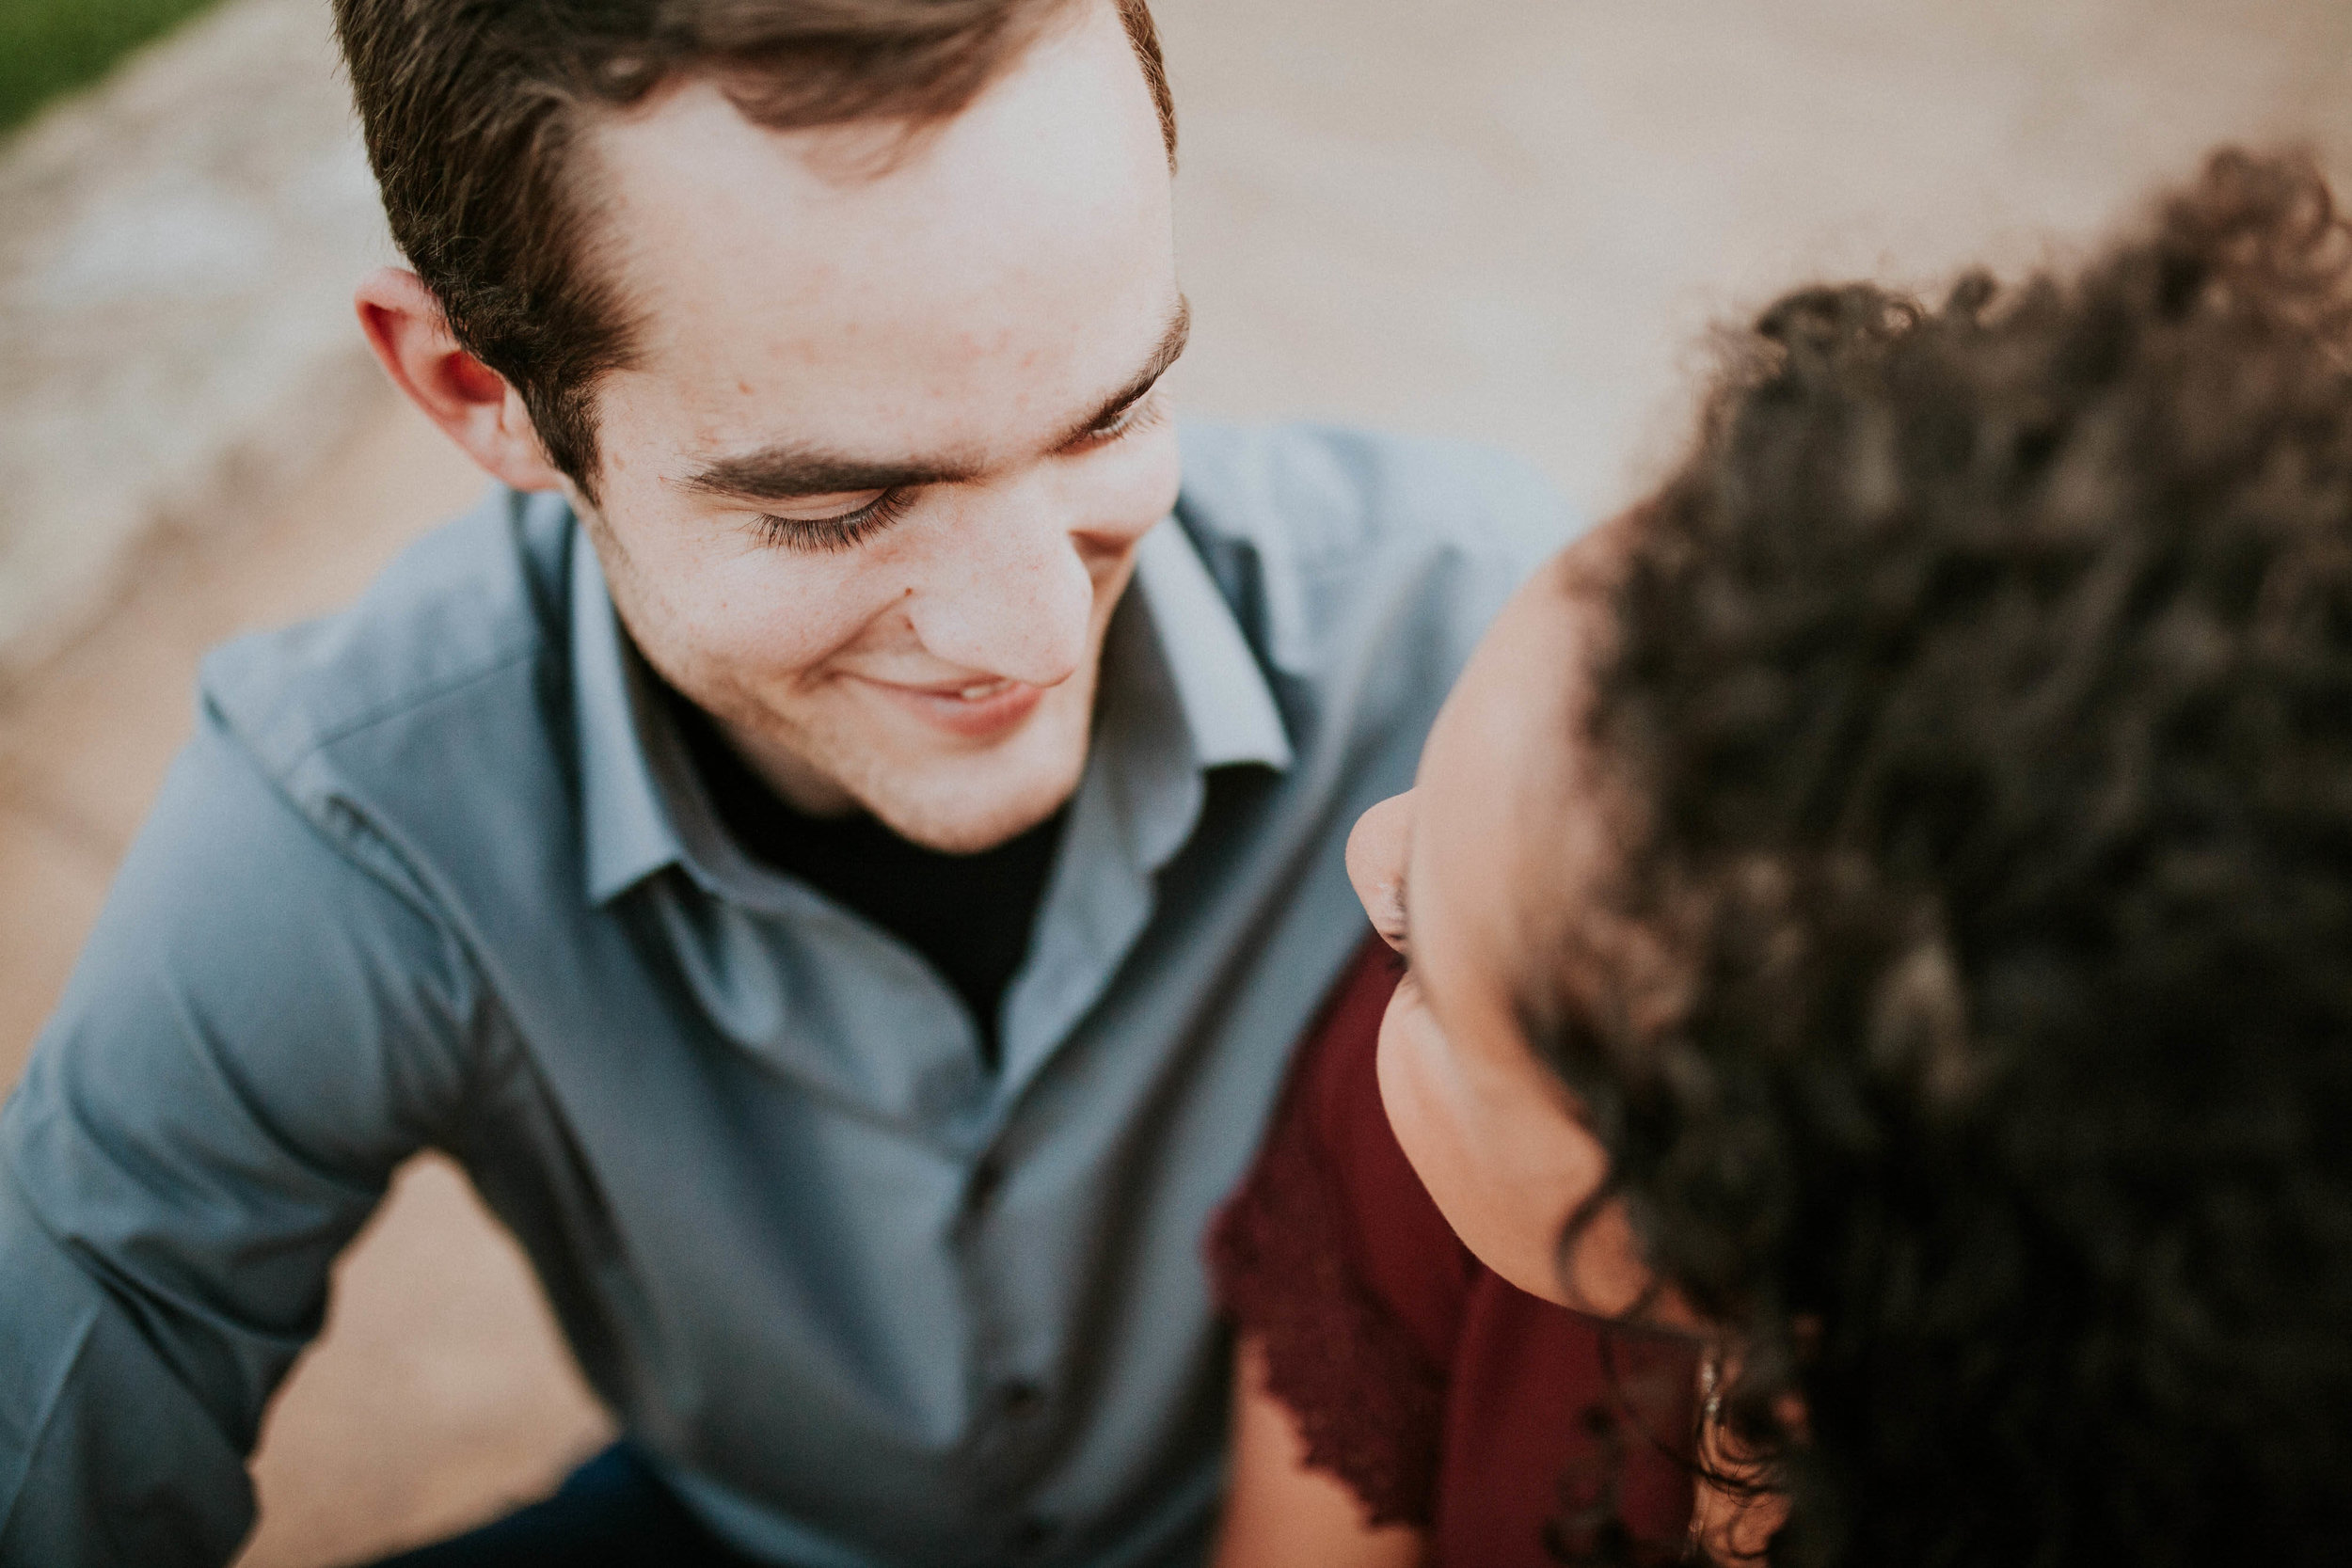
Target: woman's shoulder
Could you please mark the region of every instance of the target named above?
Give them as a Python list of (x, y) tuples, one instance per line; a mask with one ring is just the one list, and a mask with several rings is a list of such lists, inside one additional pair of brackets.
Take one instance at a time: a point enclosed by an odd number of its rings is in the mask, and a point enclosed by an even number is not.
[(1423, 1358), (1439, 1367), (1451, 1359), (1472, 1283), (1482, 1271), (1456, 1238), (1399, 1148), (1380, 1100), (1375, 1054), (1381, 1020), (1400, 973), (1392, 954), (1370, 941), (1342, 974), (1320, 1015), (1297, 1046), (1289, 1081), (1253, 1167), (1228, 1203), (1212, 1236), (1212, 1255), (1223, 1277), (1249, 1260), (1235, 1252), (1279, 1251), (1281, 1264), (1310, 1266), (1283, 1276), (1303, 1286), (1319, 1275), (1339, 1277), (1393, 1320)]
[(1294, 1415), (1311, 1465), (1339, 1476), (1365, 1504), (1371, 1524), (1409, 1524), (1431, 1531), (1443, 1560), (1498, 1564), (1569, 1560), (1595, 1540), (1622, 1529), (1641, 1560), (1677, 1547), (1689, 1493), (1679, 1450), (1688, 1420), (1691, 1349), (1676, 1341), (1616, 1327), (1524, 1294), (1479, 1264), (1455, 1237), (1398, 1146), (1380, 1100), (1376, 1050), (1381, 1021), (1401, 970), (1387, 949), (1370, 942), (1351, 963), (1298, 1046), (1287, 1085), (1255, 1164), (1213, 1224), (1206, 1249), (1218, 1297), (1239, 1330), (1263, 1346), (1268, 1390)]
[(1240, 1331), (1263, 1347), (1268, 1390), (1294, 1414), (1311, 1465), (1336, 1473), (1364, 1500), (1375, 1523), (1429, 1524), (1450, 1369), (1477, 1266), (1451, 1231), (1395, 1144), (1379, 1101), (1375, 1055), (1380, 1021), (1398, 974), (1392, 958), (1374, 942), (1351, 962), (1297, 1049), (1288, 1081), (1255, 1164), (1212, 1224), (1205, 1250), (1218, 1299)]

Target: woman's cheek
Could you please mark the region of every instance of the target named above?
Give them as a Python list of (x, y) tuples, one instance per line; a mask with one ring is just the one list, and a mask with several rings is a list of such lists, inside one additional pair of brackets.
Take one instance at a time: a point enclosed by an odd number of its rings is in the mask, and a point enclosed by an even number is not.
[(1629, 1306), (1647, 1281), (1634, 1259), (1630, 1237), (1613, 1205), (1597, 1216), (1584, 1244), (1597, 1252), (1599, 1267), (1589, 1297), (1562, 1274), (1561, 1243), (1570, 1218), (1605, 1175), (1606, 1159), (1587, 1131), (1561, 1107), (1557, 1088), (1531, 1060), (1522, 1071), (1478, 1060), (1466, 1061), (1408, 989), (1409, 979), (1392, 1000), (1379, 1033), (1377, 1069), (1384, 1105), (1402, 1149), (1454, 1233), (1480, 1260), (1523, 1292), (1592, 1311), (1594, 1295)]
[(1520, 1250), (1506, 1173), (1497, 1170), (1485, 1152), (1496, 1130), (1472, 1103), (1447, 1038), (1409, 990), (1409, 979), (1391, 1002), (1379, 1035), (1376, 1067), (1383, 1102), (1399, 1144), (1441, 1213), (1461, 1242), (1485, 1262), (1518, 1284)]
[(1442, 1037), (1419, 1005), (1409, 977), (1399, 986), (1383, 1016), (1376, 1045), (1376, 1075), (1384, 1107), (1400, 1148), (1446, 1217), (1459, 1228), (1455, 1214), (1460, 1140), (1457, 1130), (1448, 1125), (1447, 1105), (1436, 1084), (1441, 1069)]

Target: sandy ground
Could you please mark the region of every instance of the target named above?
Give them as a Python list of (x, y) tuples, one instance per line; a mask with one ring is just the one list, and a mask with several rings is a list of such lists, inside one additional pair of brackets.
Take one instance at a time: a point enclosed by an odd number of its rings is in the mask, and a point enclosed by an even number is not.
[[(1401, 0), (1161, 0), (1184, 126), (1183, 261), (1199, 328), (1179, 385), (1192, 409), (1226, 417), (1310, 416), (1482, 438), (1533, 455), (1595, 513), (1624, 501), (1673, 453), (1709, 323), (1738, 316), (1780, 286), (1816, 274), (1872, 274), (1929, 284), (1978, 258), (2011, 268), (2081, 245), (2219, 139), (2312, 140), (2352, 167), (2352, 8), (2340, 0), (1978, 0), (1963, 6), (1818, 0), (1742, 7), (1695, 0), (1465, 0), (1442, 8)], [(224, 537), (158, 546), (105, 628), (0, 702), (0, 1082), (12, 1081), (171, 753), (187, 731), (193, 666), (201, 649), (241, 629), (312, 614), (347, 599), (403, 542), (464, 504), (480, 483), (459, 457), (387, 393), (380, 417), (292, 503)], [(607, 1431), (551, 1330), (516, 1252), (446, 1164), (416, 1164), (340, 1271), (330, 1328), (280, 1396), (257, 1460), (263, 1520), (243, 1560), (253, 1567), (342, 1561), (465, 1524), (542, 1488)]]

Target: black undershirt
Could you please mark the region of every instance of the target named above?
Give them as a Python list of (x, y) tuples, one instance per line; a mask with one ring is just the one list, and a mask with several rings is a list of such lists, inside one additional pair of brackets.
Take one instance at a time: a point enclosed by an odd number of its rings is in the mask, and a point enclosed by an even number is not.
[(752, 771), (702, 710), (673, 691), (669, 704), (721, 822), (752, 858), (805, 882), (889, 932), (919, 953), (958, 991), (977, 1024), (983, 1058), (993, 1071), (998, 1057), (997, 1022), (1003, 993), (1023, 960), (1062, 830), (1066, 809), (1003, 845), (967, 856), (945, 853), (912, 845), (863, 812), (842, 818), (813, 818), (791, 808)]

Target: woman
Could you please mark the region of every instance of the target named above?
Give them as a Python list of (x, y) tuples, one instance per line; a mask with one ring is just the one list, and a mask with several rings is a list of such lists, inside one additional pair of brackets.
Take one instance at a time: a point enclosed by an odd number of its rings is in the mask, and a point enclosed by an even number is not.
[[(1797, 1565), (2341, 1562), (2352, 1522), (2352, 244), (2310, 161), (2219, 154), (2153, 228), (2079, 272), (2003, 293), (1971, 278), (1935, 310), (1861, 286), (1795, 293), (1765, 314), (1709, 407), (1694, 453), (1652, 502), (1524, 589), (1483, 645), (1430, 737), (1415, 789), (1365, 816), (1349, 860), (1378, 934), (1410, 963), (1375, 1031), (1345, 1025), (1387, 980), (1362, 974), (1302, 1061), (1291, 1101), (1212, 1247), (1243, 1331), (1235, 1490), (1224, 1561), (1263, 1560), (1269, 1518), (1316, 1522), (1285, 1544), (1291, 1562), (1467, 1560), (1440, 1522), (1486, 1511), (1484, 1473), (1445, 1467), (1511, 1370), (1445, 1343), (1435, 1361), (1476, 1364), (1486, 1389), (1438, 1388), (1436, 1489), (1404, 1523), (1373, 1528), (1330, 1428), (1350, 1404), (1299, 1368), (1298, 1297), (1339, 1286), (1394, 1331), (1408, 1280), (1363, 1247), (1369, 1160), (1328, 1158), (1368, 1138), (1343, 1087), (1367, 1072), (1426, 1196), (1497, 1281), (1553, 1306), (1690, 1333), (1701, 1490), (1685, 1537), (1692, 1555)], [(1641, 1560), (1663, 1550), (1651, 1516), (1565, 1540), (1521, 1510), (1519, 1557)], [(1338, 1242), (1268, 1241), (1305, 1167), (1339, 1203)], [(1554, 1392), (1564, 1425), (1613, 1383), (1606, 1368)]]

